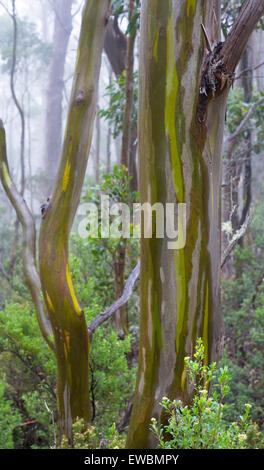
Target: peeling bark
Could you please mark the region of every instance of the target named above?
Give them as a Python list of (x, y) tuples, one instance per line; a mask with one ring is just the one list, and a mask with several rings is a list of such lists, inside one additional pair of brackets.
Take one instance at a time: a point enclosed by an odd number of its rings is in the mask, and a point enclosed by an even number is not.
[[(250, 33), (263, 12), (263, 1), (246, 2), (239, 17), (240, 25), (236, 22), (225, 44), (220, 44), (220, 1), (186, 0), (179, 2), (175, 0), (147, 0), (142, 4), (141, 22), (139, 115), (140, 202), (187, 203), (187, 238), (185, 247), (180, 250), (167, 250), (168, 239), (141, 238), (141, 285), (140, 289), (141, 309), (139, 361), (135, 396), (127, 442), (127, 448), (151, 448), (158, 444), (149, 430), (151, 416), (159, 422), (167, 422), (159, 404), (163, 396), (189, 403), (193, 391), (186, 375), (184, 356), (192, 356), (197, 338), (201, 337), (205, 347), (205, 362), (209, 363), (221, 354), (223, 335), (223, 325), (220, 307), (219, 283), (221, 259), (220, 255), (221, 221), (221, 156), (227, 93), (233, 77), (235, 67), (243, 51)], [(211, 46), (204, 44), (204, 36), (200, 30), (203, 23)], [(237, 45), (237, 34), (241, 36), (243, 30), (242, 47)]]

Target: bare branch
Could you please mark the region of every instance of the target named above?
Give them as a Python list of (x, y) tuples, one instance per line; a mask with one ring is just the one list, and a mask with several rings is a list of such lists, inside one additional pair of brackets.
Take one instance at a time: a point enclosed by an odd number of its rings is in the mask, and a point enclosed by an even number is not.
[(261, 97), (258, 101), (254, 102), (248, 112), (239, 125), (236, 130), (231, 134), (230, 134), (228, 138), (228, 142), (229, 142), (235, 139), (244, 129), (245, 125), (248, 121), (254, 112), (257, 107), (258, 106), (264, 101), (264, 97)]
[(222, 269), (231, 253), (234, 249), (240, 239), (242, 238), (251, 222), (252, 218), (252, 214), (253, 213), (249, 212), (246, 218), (244, 223), (241, 227), (233, 236), (229, 244), (224, 252), (223, 257), (221, 263), (221, 269)]
[(20, 116), (21, 122), (21, 127), (20, 150), (21, 174), (21, 194), (23, 195), (25, 187), (25, 119), (24, 112), (19, 102), (16, 94), (15, 85), (15, 78), (17, 59), (17, 36), (18, 32), (17, 30), (16, 9), (15, 0), (12, 0), (12, 14), (10, 14), (13, 22), (13, 42), (12, 61), (10, 79), (10, 87), (13, 100), (18, 111)]
[(204, 37), (206, 45), (207, 48), (210, 53), (212, 53), (212, 48), (208, 35), (204, 26), (202, 22), (201, 25), (201, 27)]
[(246, 73), (249, 72), (251, 72), (259, 68), (264, 65), (264, 61), (262, 61), (262, 62), (252, 67), (247, 68), (241, 71), (235, 78), (235, 80), (237, 80)]
[(107, 310), (100, 314), (93, 320), (89, 323), (88, 330), (90, 337), (98, 327), (104, 322), (108, 319), (119, 309), (126, 304), (132, 295), (134, 286), (139, 276), (140, 272), (140, 260), (137, 264), (131, 273), (125, 285), (124, 290), (122, 296), (111, 305)]
[(12, 18), (12, 14), (11, 13), (4, 3), (5, 2), (0, 1), (0, 4), (4, 9), (8, 15)]

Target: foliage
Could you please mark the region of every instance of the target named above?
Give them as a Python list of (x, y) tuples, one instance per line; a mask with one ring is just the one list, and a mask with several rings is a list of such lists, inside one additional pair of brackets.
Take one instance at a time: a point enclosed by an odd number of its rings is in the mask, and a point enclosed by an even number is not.
[[(134, 10), (133, 14), (132, 19), (128, 24), (125, 34), (129, 35), (129, 34), (134, 32), (137, 29), (139, 29), (140, 10), (141, 8), (141, 0), (135, 0)], [(121, 15), (121, 17), (124, 15), (128, 7), (128, 1), (122, 0), (112, 0), (112, 15), (117, 16)]]
[(111, 326), (98, 328), (93, 336), (90, 361), (90, 373), (91, 395), (93, 418), (93, 422), (101, 431), (110, 426), (113, 421), (117, 421), (124, 410), (130, 398), (135, 385), (135, 368), (129, 368), (127, 358), (127, 356), (131, 349), (130, 343), (131, 337), (127, 335), (123, 341), (119, 340), (114, 326)]
[[(73, 425), (73, 447), (76, 449), (95, 449), (102, 448), (115, 449), (119, 449), (124, 448), (125, 442), (124, 438), (118, 434), (115, 423), (107, 430), (105, 437), (101, 439), (97, 432), (95, 427), (86, 423), (85, 423), (83, 419), (78, 419)], [(66, 438), (64, 437), (60, 446), (60, 448), (71, 448)]]
[[(106, 109), (101, 109), (99, 112), (99, 116), (104, 118), (108, 120), (113, 130), (113, 137), (116, 138), (119, 136), (122, 130), (123, 122), (123, 118), (126, 101), (125, 95), (126, 79), (126, 73), (125, 71), (121, 74), (106, 87), (106, 92), (104, 96), (109, 97), (109, 107)], [(137, 114), (138, 92), (138, 73), (137, 70), (134, 74), (134, 87), (133, 120), (135, 123), (137, 120)]]
[[(31, 447), (35, 444), (42, 445), (50, 445), (51, 427), (51, 418), (44, 403), (47, 403), (50, 409), (56, 410), (55, 379), (55, 373), (56, 369), (54, 357), (42, 337), (35, 314), (30, 305), (26, 302), (24, 305), (18, 304), (7, 304), (5, 309), (0, 312), (0, 349), (1, 387), (4, 387), (4, 395), (14, 410), (15, 416), (20, 415), (20, 423), (34, 421), (34, 430), (29, 426), (23, 426), (23, 433), (16, 433), (16, 446)], [(12, 414), (1, 418), (4, 423), (7, 418), (12, 425)]]
[[(40, 69), (47, 66), (48, 64), (51, 51), (50, 45), (44, 44), (39, 37), (36, 29), (36, 25), (24, 19), (22, 20), (17, 17), (17, 29), (18, 33), (17, 44), (17, 71), (20, 73), (28, 69), (29, 65), (31, 65), (30, 70), (34, 75), (40, 72)], [(0, 51), (2, 62), (2, 72), (6, 72), (10, 73), (12, 65), (13, 55), (13, 24), (10, 18), (5, 15), (0, 17)]]
[[(110, 321), (96, 330), (93, 336), (90, 360), (90, 376), (93, 423), (104, 434), (113, 421), (118, 421), (121, 412), (125, 409), (127, 401), (131, 398), (131, 391), (134, 387), (135, 370), (129, 366), (127, 358), (131, 349), (131, 336), (126, 337), (122, 342), (118, 340), (114, 325)], [(71, 241), (71, 272), (78, 297), (83, 305), (86, 318), (88, 324), (96, 316), (111, 305), (115, 297), (113, 274), (113, 253), (117, 255), (119, 242), (115, 240), (90, 238), (82, 239), (78, 235), (73, 235)], [(124, 198), (133, 200), (135, 196), (129, 190), (128, 184), (129, 180), (126, 175), (125, 170), (115, 167), (112, 175), (105, 175), (99, 189), (109, 194), (112, 202)], [(136, 262), (138, 242), (133, 241), (128, 247), (129, 259), (129, 272)], [(99, 194), (96, 188), (83, 200), (92, 201), (99, 205)], [(129, 315), (136, 313), (135, 299), (132, 299), (129, 305)], [(133, 322), (133, 326), (138, 323), (138, 315)]]
[[(227, 116), (227, 127), (230, 134), (233, 133), (246, 115), (251, 107), (253, 103), (259, 100), (264, 94), (258, 91), (254, 90), (252, 101), (249, 103), (243, 101), (244, 92), (243, 88), (236, 87), (230, 91), (228, 99)], [(255, 138), (255, 142), (252, 149), (258, 155), (264, 148), (264, 122), (263, 118), (264, 108), (264, 102), (258, 105), (250, 118), (247, 123), (240, 137), (247, 137), (247, 132), (248, 128), (256, 130)], [(240, 138), (238, 144), (240, 148), (243, 143), (243, 139)]]
[(21, 417), (16, 409), (11, 405), (13, 405), (11, 400), (6, 399), (5, 394), (5, 390), (7, 385), (6, 380), (3, 374), (0, 380), (0, 448), (3, 449), (3, 448), (8, 449), (13, 448), (13, 429), (21, 422)]
[(244, 246), (236, 248), (233, 259), (235, 275), (223, 281), (223, 310), (225, 322), (226, 338), (226, 351), (220, 363), (221, 367), (227, 364), (232, 377), (231, 392), (227, 398), (228, 406), (226, 417), (231, 423), (237, 412), (241, 413), (244, 401), (254, 403), (251, 413), (252, 419), (262, 428), (264, 421), (264, 403), (263, 399), (264, 377), (264, 359), (263, 355), (264, 343), (264, 311), (263, 304), (264, 298), (263, 271), (264, 253), (263, 248), (264, 244), (263, 229), (264, 206), (262, 202), (255, 210), (251, 228), (251, 233), (253, 244), (249, 245), (244, 239)]
[(224, 411), (226, 407), (224, 400), (230, 390), (228, 384), (230, 377), (227, 367), (220, 368), (218, 376), (218, 381), (217, 385), (220, 391), (220, 399), (216, 390), (211, 397), (208, 388), (215, 376), (216, 364), (214, 363), (208, 366), (204, 364), (205, 358), (204, 347), (200, 338), (198, 339), (194, 355), (194, 361), (189, 357), (185, 357), (185, 363), (188, 376), (194, 390), (193, 400), (191, 404), (184, 406), (180, 400), (171, 401), (166, 397), (163, 398), (161, 405), (167, 418), (169, 424), (158, 426), (156, 419), (152, 418), (151, 428), (158, 440), (161, 448), (207, 449), (238, 448), (242, 449), (246, 447), (248, 424), (248, 416), (252, 405), (246, 404), (244, 414), (239, 417), (239, 421), (228, 425), (224, 419)]
[[(130, 222), (133, 211), (133, 204), (137, 202), (138, 198), (138, 191), (130, 191), (129, 183), (132, 177), (128, 177), (126, 168), (115, 165), (111, 174), (104, 174), (100, 186), (88, 190), (88, 194), (83, 197), (83, 201), (87, 201), (93, 203), (97, 206), (98, 210), (99, 223), (98, 238), (94, 238), (94, 240), (98, 240), (98, 243), (102, 244), (106, 247), (107, 246), (110, 252), (114, 252), (115, 248), (122, 242), (122, 237), (111, 236), (110, 238), (101, 238), (101, 232), (102, 223), (101, 216), (101, 195), (109, 196), (110, 216), (110, 229), (112, 229), (111, 225), (116, 219), (116, 214), (112, 215), (111, 210), (114, 203), (125, 203), (130, 208)], [(135, 243), (134, 239), (129, 239), (131, 244)], [(132, 229), (132, 222), (129, 227)], [(87, 229), (89, 228), (90, 224), (88, 224)], [(118, 225), (122, 225), (121, 221)]]
[[(222, 0), (221, 3), (222, 12), (221, 17), (221, 25), (224, 36), (226, 38), (234, 22), (238, 15), (242, 5), (245, 3), (245, 0)], [(263, 29), (264, 27), (263, 19), (260, 19), (258, 26), (257, 24), (257, 29)]]

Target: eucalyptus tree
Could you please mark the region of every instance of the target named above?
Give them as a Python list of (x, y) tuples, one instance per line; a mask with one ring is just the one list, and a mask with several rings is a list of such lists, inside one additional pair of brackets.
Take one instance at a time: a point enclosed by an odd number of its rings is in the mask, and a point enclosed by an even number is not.
[(187, 236), (184, 248), (168, 250), (168, 238), (141, 238), (141, 294), (140, 347), (136, 390), (127, 443), (127, 448), (147, 448), (157, 445), (149, 430), (151, 417), (155, 417), (160, 422), (164, 422), (160, 404), (162, 397), (176, 398), (186, 403), (191, 400), (193, 391), (188, 381), (184, 360), (185, 355), (192, 356), (197, 337), (201, 337), (205, 347), (205, 359), (208, 363), (217, 358), (222, 349), (223, 331), (219, 291), (220, 269), (221, 201), (221, 155), (227, 96), (233, 82), (235, 68), (241, 57), (251, 33), (264, 12), (263, 0), (248, 0), (244, 3), (225, 40), (221, 43), (221, 0), (206, 1), (202, 0), (144, 0), (141, 8), (139, 99), (139, 138), (140, 192), (141, 203), (186, 203), (186, 213)]
[(41, 331), (45, 339), (54, 352), (57, 360), (57, 394), (61, 435), (66, 435), (70, 441), (72, 437), (72, 424), (77, 417), (90, 421), (89, 384), (88, 380), (89, 364), (90, 338), (83, 311), (80, 306), (75, 293), (70, 272), (68, 258), (68, 240), (73, 220), (79, 201), (89, 153), (94, 119), (96, 108), (98, 83), (105, 28), (108, 20), (110, 0), (87, 0), (84, 5), (82, 24), (77, 55), (73, 85), (60, 164), (52, 197), (48, 205), (44, 208), (39, 240), (39, 274), (37, 269), (36, 256), (36, 231), (33, 217), (25, 201), (12, 180), (7, 161), (5, 132), (2, 121), (0, 128), (0, 177), (5, 190), (16, 211), (23, 229), (23, 265), (25, 278), (34, 302)]

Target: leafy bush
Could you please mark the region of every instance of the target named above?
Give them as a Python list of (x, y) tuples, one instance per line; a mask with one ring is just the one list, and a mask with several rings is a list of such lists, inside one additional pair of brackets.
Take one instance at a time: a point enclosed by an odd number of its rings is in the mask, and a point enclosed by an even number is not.
[(264, 358), (263, 354), (264, 346), (264, 285), (263, 281), (264, 275), (263, 267), (264, 257), (263, 245), (264, 247), (263, 226), (264, 204), (260, 203), (254, 210), (254, 215), (250, 230), (254, 242), (251, 246), (244, 239), (244, 246), (236, 249), (233, 258), (233, 264), (236, 275), (224, 280), (222, 284), (222, 302), (225, 325), (226, 346), (224, 355), (220, 362), (220, 367), (228, 366), (232, 379), (230, 386), (230, 394), (225, 398), (228, 405), (225, 416), (229, 422), (234, 421), (237, 413), (242, 413), (245, 401), (254, 404), (251, 411), (252, 420), (262, 429), (264, 422), (264, 399), (263, 395), (264, 383)]
[[(6, 413), (0, 414), (0, 421), (4, 427), (6, 421), (10, 421), (10, 432), (14, 431), (13, 422), (13, 416), (20, 416), (19, 422), (21, 429), (16, 429), (15, 443), (16, 447), (49, 446), (52, 442), (52, 421), (45, 404), (56, 413), (56, 396), (55, 392), (56, 374), (56, 367), (54, 357), (41, 335), (35, 312), (27, 302), (23, 305), (17, 304), (7, 304), (5, 309), (0, 312), (0, 385), (2, 392), (0, 399), (0, 406), (6, 406)], [(27, 421), (31, 424), (26, 425)]]
[[(83, 419), (78, 419), (73, 425), (73, 447), (76, 449), (97, 449), (102, 448), (115, 449), (119, 449), (124, 448), (125, 444), (125, 440), (117, 431), (115, 423), (106, 431), (105, 437), (100, 439), (98, 432), (94, 426), (86, 424)], [(60, 446), (60, 447), (65, 449), (72, 448), (69, 444), (67, 439), (64, 437)]]
[(247, 446), (247, 432), (249, 425), (247, 422), (251, 405), (246, 403), (244, 415), (240, 416), (238, 422), (234, 422), (229, 425), (224, 419), (224, 411), (226, 407), (224, 400), (230, 390), (228, 384), (230, 377), (227, 367), (220, 368), (217, 385), (219, 390), (219, 394), (215, 390), (211, 397), (209, 391), (209, 385), (215, 377), (216, 364), (214, 362), (209, 366), (204, 365), (204, 347), (200, 338), (197, 343), (193, 361), (188, 357), (184, 358), (189, 378), (194, 388), (194, 396), (191, 404), (184, 406), (180, 400), (171, 401), (166, 397), (164, 397), (161, 404), (168, 418), (168, 424), (164, 425), (158, 426), (156, 419), (152, 418), (151, 428), (157, 438), (161, 448), (208, 449), (230, 449), (234, 448), (245, 449)]
[(13, 431), (16, 426), (21, 422), (21, 417), (17, 410), (12, 406), (12, 401), (5, 398), (5, 394), (6, 384), (5, 376), (2, 376), (0, 382), (0, 449), (10, 449), (14, 447), (13, 438)]

